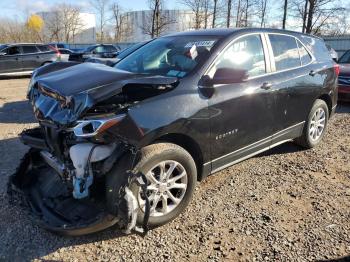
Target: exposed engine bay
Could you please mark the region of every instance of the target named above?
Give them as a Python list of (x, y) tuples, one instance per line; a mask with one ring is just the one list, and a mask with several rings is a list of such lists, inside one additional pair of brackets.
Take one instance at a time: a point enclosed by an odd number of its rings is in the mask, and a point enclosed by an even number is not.
[[(128, 116), (128, 108), (144, 100), (176, 88), (176, 77), (156, 77), (132, 76), (126, 72), (121, 72), (103, 65), (94, 64), (56, 63), (36, 70), (29, 85), (28, 97), (40, 126), (36, 128), (25, 130), (21, 135), (22, 142), (30, 147), (15, 174), (10, 177), (8, 191), (12, 200), (19, 199), (26, 204), (34, 220), (47, 229), (61, 234), (78, 235), (96, 232), (117, 224), (125, 232), (129, 234), (132, 230), (143, 233), (147, 233), (147, 221), (149, 217), (149, 203), (147, 197), (142, 228), (138, 227), (136, 223), (138, 208), (137, 200), (130, 190), (131, 184), (137, 184), (143, 191), (148, 187), (145, 175), (132, 173), (133, 163), (137, 156), (138, 148), (125, 134), (135, 133), (142, 137), (143, 131), (136, 127)], [(111, 188), (106, 188), (106, 176), (111, 175), (114, 166), (126, 155), (128, 159), (122, 174), (112, 174), (120, 176), (119, 183)], [(111, 190), (119, 192), (112, 203), (106, 203), (106, 196)], [(110, 209), (107, 205), (114, 205), (118, 208)], [(99, 80), (95, 79), (98, 74), (102, 75)], [(84, 78), (83, 85), (80, 78)]]

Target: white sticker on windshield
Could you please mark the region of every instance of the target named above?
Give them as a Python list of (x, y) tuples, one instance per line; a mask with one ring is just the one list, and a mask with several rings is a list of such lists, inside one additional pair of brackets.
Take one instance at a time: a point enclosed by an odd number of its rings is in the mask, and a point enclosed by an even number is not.
[(190, 48), (194, 45), (198, 47), (212, 47), (214, 45), (215, 41), (216, 40), (212, 40), (208, 41), (200, 41), (190, 42), (185, 45), (185, 48)]
[(192, 60), (194, 60), (198, 55), (197, 49), (196, 45), (193, 45), (189, 51), (189, 55)]

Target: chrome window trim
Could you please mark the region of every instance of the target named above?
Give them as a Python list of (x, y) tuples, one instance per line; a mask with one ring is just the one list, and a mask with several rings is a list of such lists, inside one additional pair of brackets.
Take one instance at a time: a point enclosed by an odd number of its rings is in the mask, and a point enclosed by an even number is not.
[[(265, 60), (266, 73), (258, 76), (249, 77), (244, 81), (247, 81), (261, 78), (262, 77), (273, 75), (279, 73), (287, 72), (289, 71), (306, 67), (310, 65), (316, 61), (315, 57), (306, 45), (300, 41), (297, 37), (290, 34), (273, 32), (264, 32), (260, 33), (256, 32), (254, 33), (250, 33), (244, 34), (235, 38), (231, 41), (219, 52), (217, 54), (215, 58), (205, 71), (205, 73), (201, 76), (207, 75), (212, 68), (214, 64), (222, 53), (226, 51), (232, 43), (233, 43), (237, 40), (243, 37), (251, 35), (260, 35), (264, 50)], [(311, 61), (307, 64), (296, 67), (286, 69), (278, 71), (276, 70), (273, 52), (270, 40), (268, 35), (272, 34), (277, 35), (283, 35), (288, 36), (293, 38), (297, 41), (303, 46), (311, 57)], [(270, 72), (267, 71), (268, 65), (269, 62)], [(218, 84), (214, 86), (219, 86)]]
[[(315, 57), (313, 55), (307, 47), (296, 37), (292, 35), (288, 34), (281, 33), (277, 33), (273, 32), (275, 33), (266, 33), (271, 49), (272, 53), (271, 59), (273, 62), (275, 71), (271, 72), (274, 73), (279, 73), (288, 71), (296, 69), (305, 67), (311, 64), (316, 61)], [(302, 65), (302, 63), (300, 63), (300, 66), (290, 68), (278, 71), (275, 66), (275, 62), (272, 47), (271, 42), (269, 38), (269, 35), (281, 35), (293, 38), (297, 41), (304, 47), (311, 57), (312, 58), (310, 62), (308, 64)], [(300, 54), (299, 57), (300, 59)]]

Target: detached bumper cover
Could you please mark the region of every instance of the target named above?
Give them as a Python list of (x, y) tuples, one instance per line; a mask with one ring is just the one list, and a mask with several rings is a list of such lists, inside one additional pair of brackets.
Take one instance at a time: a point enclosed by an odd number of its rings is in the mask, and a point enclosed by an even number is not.
[[(111, 214), (107, 209), (105, 202), (104, 193), (98, 185), (94, 188), (95, 192), (92, 197), (83, 200), (73, 199), (71, 190), (55, 170), (43, 161), (40, 151), (36, 149), (30, 149), (28, 153), (23, 158), (20, 165), (14, 174), (9, 178), (8, 187), (8, 193), (11, 204), (17, 204), (26, 209), (31, 219), (40, 226), (50, 231), (60, 234), (73, 236), (84, 235), (100, 231), (108, 228), (114, 225), (118, 224), (119, 230), (125, 233), (130, 233), (132, 230), (142, 235), (146, 234), (148, 230), (147, 225), (149, 217), (149, 211), (150, 207), (148, 199), (146, 199), (146, 211), (144, 219), (143, 228), (136, 228), (137, 209), (133, 202), (133, 197), (128, 194), (129, 179), (132, 180), (134, 178), (126, 176), (120, 183), (120, 190), (121, 194), (116, 202), (118, 205), (118, 210), (116, 214)], [(135, 176), (136, 182), (146, 191), (145, 177)]]
[(89, 200), (77, 200), (72, 197), (70, 192), (68, 192), (67, 187), (56, 173), (40, 159), (39, 151), (31, 150), (24, 156), (20, 165), (15, 174), (10, 177), (8, 185), (8, 192), (11, 204), (19, 204), (25, 208), (34, 222), (46, 229), (60, 234), (73, 236), (88, 234), (103, 230), (114, 225), (118, 222), (118, 218), (108, 213), (102, 204), (97, 201)]

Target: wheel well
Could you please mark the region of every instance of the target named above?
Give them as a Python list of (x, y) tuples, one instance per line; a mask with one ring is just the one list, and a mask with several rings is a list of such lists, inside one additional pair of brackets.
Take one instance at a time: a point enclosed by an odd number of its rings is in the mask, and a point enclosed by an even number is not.
[(332, 101), (330, 96), (326, 94), (323, 95), (322, 95), (317, 99), (320, 99), (324, 101), (327, 105), (329, 113), (330, 116), (332, 112)]
[(202, 176), (203, 166), (203, 157), (202, 152), (198, 144), (191, 138), (185, 135), (181, 134), (167, 134), (157, 139), (156, 142), (167, 142), (171, 143), (176, 144), (180, 146), (190, 153), (196, 164), (197, 172), (197, 180), (201, 180)]

